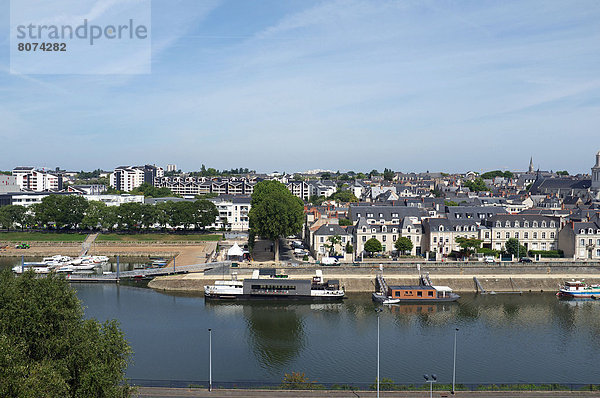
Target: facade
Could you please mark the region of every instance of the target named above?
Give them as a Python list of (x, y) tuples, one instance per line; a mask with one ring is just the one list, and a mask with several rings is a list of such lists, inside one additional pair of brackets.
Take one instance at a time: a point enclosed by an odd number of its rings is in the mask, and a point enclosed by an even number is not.
[(21, 190), (25, 190), (38, 192), (49, 191), (57, 191), (63, 189), (63, 179), (62, 175), (38, 170), (33, 167), (17, 167), (12, 171), (12, 175), (16, 178), (16, 183)]
[(291, 181), (286, 184), (286, 186), (293, 195), (298, 197), (305, 201), (308, 201), (311, 195), (311, 190), (309, 184), (304, 181)]
[(557, 218), (540, 215), (519, 215), (499, 215), (492, 217), (487, 220), (485, 225), (490, 231), (491, 249), (498, 250), (505, 248), (506, 241), (511, 238), (518, 239), (519, 243), (527, 248), (527, 250), (541, 251), (558, 250), (558, 233), (561, 221)]
[(349, 262), (352, 258), (352, 254), (346, 254), (346, 247), (347, 243), (352, 242), (352, 235), (345, 229), (336, 224), (331, 223), (322, 225), (315, 231), (311, 235), (311, 249), (316, 260), (320, 260), (324, 257), (329, 257), (329, 249), (330, 241), (327, 239), (332, 236), (339, 236), (341, 241), (340, 243), (336, 243), (333, 248), (334, 252), (344, 256), (344, 260), (348, 259)]
[(128, 192), (138, 187), (144, 183), (147, 183), (153, 185), (156, 178), (160, 178), (164, 176), (164, 171), (162, 168), (150, 165), (146, 165), (142, 166), (121, 166), (116, 168), (110, 176), (110, 185), (114, 188), (120, 191)]
[(592, 189), (596, 190), (596, 192), (600, 192), (600, 150), (596, 155), (596, 163), (594, 167), (592, 167)]
[(394, 244), (402, 235), (412, 240), (413, 246), (411, 253), (413, 255), (420, 255), (422, 252), (422, 228), (418, 218), (406, 217), (396, 223), (382, 224), (369, 223), (367, 218), (361, 217), (353, 229), (354, 233), (354, 242), (355, 256), (360, 257), (367, 254), (364, 250), (364, 245), (369, 239), (374, 238), (378, 240), (382, 245), (382, 251), (384, 255), (390, 255), (396, 251)]
[(432, 218), (422, 220), (423, 232), (422, 252), (435, 255), (437, 259), (442, 256), (447, 256), (451, 253), (460, 251), (461, 249), (455, 238), (462, 237), (470, 239), (474, 238), (479, 239), (479, 227), (476, 219), (454, 219)]
[(17, 184), (17, 176), (0, 175), (0, 194), (5, 193), (15, 192), (19, 192), (21, 188)]
[(572, 258), (576, 260), (600, 260), (600, 220), (597, 219), (589, 222), (569, 222), (562, 228), (559, 234), (559, 248), (563, 250), (565, 258)]
[(223, 221), (227, 219), (227, 228), (233, 231), (247, 231), (249, 228), (249, 213), (251, 206), (251, 198), (248, 196), (242, 196), (225, 195), (218, 197), (209, 199), (217, 208), (220, 214), (214, 224), (209, 227), (213, 228), (222, 229), (224, 225)]
[(82, 196), (89, 201), (100, 201), (104, 203), (108, 206), (118, 206), (125, 203), (144, 203), (144, 195), (127, 195), (129, 194), (118, 195), (86, 194)]
[(244, 180), (217, 179), (213, 180), (202, 177), (157, 177), (154, 181), (154, 186), (161, 188), (168, 188), (175, 194), (187, 197), (193, 197), (197, 195), (203, 195), (213, 193), (219, 195), (252, 195), (255, 183)]
[(173, 172), (177, 171), (177, 166), (174, 164), (167, 164), (166, 171), (169, 172)]
[(401, 221), (406, 217), (410, 217), (417, 220), (429, 216), (429, 212), (425, 208), (414, 206), (402, 206), (384, 205), (380, 206), (366, 205), (356, 205), (352, 204), (349, 209), (349, 216), (354, 225), (360, 219), (364, 219), (367, 224), (391, 225), (392, 224), (399, 225)]

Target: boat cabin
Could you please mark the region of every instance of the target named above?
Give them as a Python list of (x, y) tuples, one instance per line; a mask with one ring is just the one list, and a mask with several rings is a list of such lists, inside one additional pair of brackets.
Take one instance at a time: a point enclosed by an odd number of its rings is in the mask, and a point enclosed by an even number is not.
[(413, 300), (433, 300), (447, 297), (449, 293), (453, 291), (449, 288), (435, 288), (432, 286), (425, 286), (422, 285), (418, 286), (388, 286), (388, 296), (392, 299)]
[(581, 281), (565, 281), (565, 289), (570, 290), (577, 290), (584, 289), (586, 286), (586, 284)]

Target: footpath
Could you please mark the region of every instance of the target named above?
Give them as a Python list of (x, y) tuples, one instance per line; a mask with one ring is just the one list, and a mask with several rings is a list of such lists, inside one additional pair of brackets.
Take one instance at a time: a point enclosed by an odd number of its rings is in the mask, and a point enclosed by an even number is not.
[[(250, 398), (259, 397), (281, 397), (290, 398), (294, 397), (303, 398), (342, 397), (376, 398), (378, 394), (374, 391), (355, 391), (321, 390), (310, 391), (298, 390), (214, 390), (210, 392), (206, 389), (143, 387), (138, 387), (135, 396), (140, 398), (161, 397), (202, 397), (207, 398), (246, 397)], [(497, 392), (457, 391), (454, 396), (447, 391), (433, 391), (433, 397), (439, 398), (443, 397), (488, 398), (497, 398), (520, 397), (534, 398), (549, 397), (555, 398), (588, 397), (598, 397), (600, 392), (564, 391), (508, 391)], [(422, 398), (431, 396), (429, 391), (392, 392), (388, 391), (380, 391), (380, 397), (391, 398)]]

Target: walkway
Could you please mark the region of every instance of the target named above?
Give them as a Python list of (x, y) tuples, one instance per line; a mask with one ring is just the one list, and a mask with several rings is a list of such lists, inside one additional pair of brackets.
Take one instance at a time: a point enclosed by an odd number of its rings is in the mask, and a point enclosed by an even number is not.
[(93, 243), (99, 235), (99, 233), (92, 233), (94, 234), (89, 234), (84, 241), (82, 245), (82, 250), (80, 254), (80, 257), (86, 255), (90, 249)]
[[(250, 398), (257, 397), (294, 397), (303, 398), (344, 397), (376, 398), (376, 391), (343, 391), (335, 390), (313, 391), (304, 391), (296, 390), (292, 391), (276, 390), (214, 390), (210, 393), (205, 389), (173, 388), (147, 387), (137, 387), (137, 393), (133, 396), (142, 398), (151, 397), (202, 397), (207, 398), (246, 397)], [(554, 398), (591, 397), (597, 397), (599, 392), (541, 391), (527, 391), (521, 392), (517, 391), (501, 392), (462, 392), (458, 391), (453, 395), (446, 391), (433, 391), (433, 397), (439, 398), (443, 397), (488, 398), (526, 397), (533, 398), (549, 397)], [(429, 397), (430, 391), (395, 392), (381, 391), (379, 396), (389, 398), (422, 398)]]

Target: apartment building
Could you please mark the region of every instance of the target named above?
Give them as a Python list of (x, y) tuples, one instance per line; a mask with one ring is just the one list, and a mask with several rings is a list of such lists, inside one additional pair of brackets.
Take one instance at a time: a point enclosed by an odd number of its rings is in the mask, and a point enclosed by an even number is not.
[(524, 215), (520, 214), (514, 215), (509, 214), (507, 215), (497, 215), (487, 219), (485, 225), (491, 230), (491, 248), (495, 250), (502, 250), (505, 246), (506, 241), (511, 238), (518, 239), (520, 244), (525, 246), (529, 250), (557, 250), (558, 242), (558, 233), (561, 221), (557, 218), (540, 215)]
[(454, 251), (457, 252), (462, 250), (456, 241), (456, 238), (461, 237), (472, 239), (479, 239), (479, 226), (476, 219), (456, 219), (434, 218), (429, 218), (422, 221), (423, 236), (422, 249), (424, 253), (433, 253), (437, 258), (448, 255)]
[(17, 177), (12, 175), (11, 176), (7, 175), (0, 175), (0, 193), (20, 192), (20, 187), (17, 183)]
[(12, 174), (16, 179), (16, 183), (20, 189), (39, 192), (48, 191), (57, 191), (63, 189), (63, 176), (60, 174), (37, 170), (33, 167), (17, 167), (12, 170)]
[(162, 168), (151, 165), (145, 165), (143, 166), (121, 166), (116, 168), (110, 176), (110, 185), (114, 188), (120, 191), (128, 192), (138, 187), (144, 183), (153, 184), (156, 178), (160, 178), (164, 176), (164, 171)]
[(558, 244), (560, 249), (563, 250), (565, 257), (577, 260), (600, 260), (600, 220), (596, 219), (588, 222), (575, 222), (571, 221), (564, 226), (559, 233)]
[(364, 245), (369, 239), (374, 238), (378, 240), (382, 245), (382, 253), (385, 255), (390, 255), (395, 252), (395, 242), (402, 236), (409, 238), (413, 242), (413, 247), (411, 251), (411, 255), (420, 255), (422, 252), (422, 227), (419, 217), (405, 217), (395, 223), (373, 223), (364, 217), (360, 217), (353, 229), (354, 235), (354, 247), (356, 256), (360, 257), (367, 254), (364, 250)]
[(333, 223), (321, 225), (318, 229), (311, 234), (311, 245), (312, 253), (316, 260), (320, 260), (324, 257), (328, 257), (331, 243), (329, 238), (333, 236), (340, 236), (340, 242), (334, 244), (334, 252), (340, 255), (344, 256), (344, 261), (352, 261), (352, 254), (346, 253), (346, 245), (350, 242), (352, 245), (352, 235), (345, 228)]
[(218, 197), (209, 199), (217, 208), (219, 215), (214, 224), (210, 227), (218, 229), (222, 229), (224, 225), (223, 221), (227, 219), (227, 228), (233, 231), (247, 231), (249, 228), (249, 212), (251, 208), (251, 198), (247, 196), (223, 195)]

